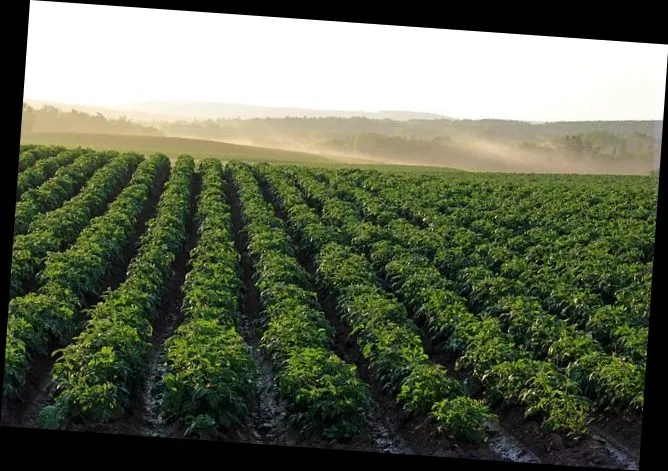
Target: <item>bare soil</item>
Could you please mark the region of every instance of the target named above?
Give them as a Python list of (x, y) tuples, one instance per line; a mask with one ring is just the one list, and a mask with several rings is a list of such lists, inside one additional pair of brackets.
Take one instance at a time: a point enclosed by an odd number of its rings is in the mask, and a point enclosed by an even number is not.
[(642, 416), (637, 413), (624, 412), (622, 413), (606, 413), (600, 414), (592, 424), (592, 432), (604, 439), (623, 452), (632, 458), (636, 463), (639, 462), (640, 454), (642, 423)]
[(243, 282), (242, 297), (242, 321), (239, 329), (245, 341), (250, 347), (259, 371), (259, 397), (254, 411), (249, 415), (245, 429), (236, 432), (236, 437), (227, 437), (233, 441), (240, 441), (252, 443), (265, 443), (277, 445), (289, 445), (293, 444), (296, 433), (287, 422), (287, 405), (280, 396), (276, 383), (272, 365), (264, 356), (258, 347), (261, 337), (259, 322), (261, 307), (259, 293), (253, 281), (254, 271), (247, 249), (248, 240), (243, 228), (240, 200), (230, 173), (227, 169), (225, 173), (227, 202), (231, 209), (234, 233), (235, 245), (241, 257)]
[(49, 394), (51, 387), (50, 375), (54, 360), (52, 357), (42, 356), (36, 356), (33, 360), (33, 366), (27, 380), (24, 394), (21, 398), (17, 399), (2, 398), (2, 417), (1, 424), (9, 426), (34, 428), (38, 427), (37, 420), (38, 415), (42, 408), (48, 405), (49, 401)]

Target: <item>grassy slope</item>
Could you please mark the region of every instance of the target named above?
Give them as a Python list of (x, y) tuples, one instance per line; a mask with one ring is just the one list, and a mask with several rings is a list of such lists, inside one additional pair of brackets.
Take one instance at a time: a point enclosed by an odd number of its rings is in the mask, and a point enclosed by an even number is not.
[(263, 161), (330, 167), (355, 167), (364, 166), (368, 168), (397, 170), (409, 172), (440, 172), (454, 170), (443, 167), (415, 166), (361, 162), (345, 162), (336, 157), (302, 152), (233, 144), (199, 139), (168, 137), (121, 135), (77, 133), (35, 133), (22, 136), (21, 144), (53, 144), (74, 147), (78, 146), (99, 149), (113, 149), (121, 151), (134, 151), (149, 155), (156, 152), (160, 152), (174, 158), (181, 154), (190, 154), (196, 159), (214, 157), (226, 160)]
[(89, 147), (97, 149), (113, 149), (125, 151), (134, 151), (146, 154), (161, 152), (171, 157), (176, 157), (181, 154), (189, 154), (196, 158), (213, 157), (225, 157), (248, 161), (257, 160), (285, 161), (299, 163), (314, 163), (328, 159), (311, 154), (305, 153), (290, 152), (267, 148), (256, 148), (205, 140), (170, 137), (121, 135), (78, 133), (34, 133), (22, 137), (21, 144), (55, 144), (67, 146), (75, 146)]

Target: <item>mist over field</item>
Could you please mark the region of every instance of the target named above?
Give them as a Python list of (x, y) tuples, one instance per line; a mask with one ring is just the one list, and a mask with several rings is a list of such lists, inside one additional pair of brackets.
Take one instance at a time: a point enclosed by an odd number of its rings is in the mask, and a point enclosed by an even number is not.
[(315, 164), (320, 160), (354, 164), (377, 164), (444, 167), (473, 171), (558, 173), (645, 174), (658, 169), (662, 132), (662, 121), (612, 121), (536, 123), (505, 120), (461, 120), (422, 113), (400, 111), (371, 113), (262, 107), (229, 104), (173, 102), (134, 104), (113, 108), (72, 105), (27, 100), (23, 118), (23, 133), (25, 140), (38, 135), (41, 140), (47, 134), (103, 134), (111, 136), (146, 136), (190, 139), (197, 148), (218, 142), (257, 148), (258, 155), (267, 149), (308, 154)]

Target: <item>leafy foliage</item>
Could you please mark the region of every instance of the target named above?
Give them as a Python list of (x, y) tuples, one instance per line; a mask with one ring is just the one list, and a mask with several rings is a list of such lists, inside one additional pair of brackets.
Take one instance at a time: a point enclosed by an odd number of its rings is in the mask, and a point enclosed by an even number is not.
[(59, 169), (70, 164), (83, 152), (88, 153), (91, 149), (63, 149), (59, 147), (54, 147), (48, 153), (59, 152), (51, 157), (40, 159), (32, 166), (20, 172), (18, 176), (16, 198), (17, 202), (21, 200), (24, 193), (31, 189), (37, 188), (55, 174)]
[(42, 266), (43, 258), (50, 252), (57, 252), (74, 241), (78, 234), (89, 223), (91, 218), (99, 216), (113, 199), (117, 196), (129, 180), (133, 172), (144, 158), (137, 154), (125, 154), (114, 159), (107, 165), (96, 171), (80, 192), (60, 207), (51, 211), (36, 215), (25, 234), (15, 234), (12, 255), (11, 294), (12, 298), (23, 293), (24, 283), (33, 278)]
[(20, 173), (31, 167), (41, 160), (51, 157), (67, 149), (61, 146), (50, 146), (22, 145), (19, 156), (19, 162), (18, 169)]
[(53, 378), (56, 385), (55, 406), (67, 420), (85, 420), (102, 421), (111, 420), (123, 413), (129, 404), (131, 392), (138, 381), (150, 344), (150, 321), (155, 317), (163, 291), (172, 274), (172, 265), (178, 252), (183, 248), (186, 237), (186, 225), (190, 210), (190, 196), (195, 163), (191, 156), (181, 156), (177, 161), (158, 204), (157, 214), (148, 224), (148, 230), (141, 236), (138, 253), (130, 263), (126, 277), (118, 288), (108, 293), (103, 301), (95, 306), (85, 328), (71, 343), (61, 350), (53, 369)]
[[(203, 181), (195, 218), (199, 240), (190, 254), (181, 307), (182, 323), (165, 345), (167, 369), (162, 388), (165, 414), (183, 422), (188, 436), (213, 439), (219, 429), (241, 425), (257, 399), (255, 360), (238, 332), (242, 288), (239, 254), (234, 244), (230, 203), (225, 198), (226, 189), (238, 196), (246, 246), (261, 304), (257, 326), (261, 332), (260, 348), (273, 365), (279, 390), (290, 406), (289, 416), (299, 430), (336, 440), (365, 433), (367, 412), (372, 405), (368, 385), (358, 377), (357, 369), (334, 354), (334, 330), (320, 306), (318, 293), (326, 293), (365, 363), (374, 385), (394, 398), (404, 413), (430, 422), (433, 431), (461, 441), (486, 441), (488, 423), (495, 420), (487, 405), (520, 405), (527, 416), (540, 420), (544, 429), (574, 436), (584, 435), (595, 409), (642, 409), (656, 210), (656, 184), (651, 177), (472, 174), (399, 174), (357, 169), (324, 170), (282, 165), (222, 163), (205, 159), (197, 170), (190, 156), (179, 158), (159, 204), (158, 213), (140, 239), (138, 256), (131, 261), (124, 284), (103, 294), (103, 280), (119, 262), (152, 190), (170, 166), (166, 158), (39, 146), (21, 147), (20, 170), (6, 356), (4, 395), (20, 397), (34, 356), (55, 351), (56, 402), (42, 410), (43, 425), (57, 427), (72, 421), (108, 421), (124, 413), (144, 367), (154, 320), (177, 254), (183, 248), (193, 175), (200, 173)], [(469, 380), (458, 381), (451, 371), (431, 361), (424, 345), (428, 342), (455, 358), (454, 371), (482, 386), (484, 401), (469, 397)], [(76, 320), (84, 305), (102, 294), (83, 330)]]
[(117, 153), (107, 153), (83, 151), (78, 158), (69, 165), (58, 169), (53, 177), (37, 188), (26, 191), (22, 196), (16, 207), (14, 226), (14, 234), (22, 234), (26, 232), (34, 218), (39, 214), (53, 210), (59, 207), (68, 199), (78, 192), (90, 177), (101, 167), (117, 156)]
[(189, 268), (183, 288), (184, 297), (181, 311), (183, 322), (166, 342), (167, 373), (164, 378), (164, 409), (167, 416), (177, 417), (188, 425), (186, 433), (209, 438), (218, 427), (225, 428), (240, 424), (253, 405), (256, 398), (256, 365), (244, 340), (235, 329), (240, 316), (239, 305), (241, 282), (238, 271), (239, 255), (234, 248), (233, 243), (231, 211), (224, 198), (224, 185), (221, 161), (209, 159), (201, 162), (202, 187), (198, 199), (197, 215), (199, 242), (190, 253)]
[(85, 297), (103, 290), (104, 278), (110, 268), (120, 260), (124, 248), (133, 234), (138, 219), (160, 174), (168, 170), (169, 160), (165, 155), (157, 155), (142, 162), (137, 168), (130, 182), (110, 205), (105, 213), (91, 220), (68, 249), (62, 252), (52, 252), (47, 255), (39, 280), (41, 285), (38, 291), (10, 300), (7, 335), (7, 361), (5, 365), (4, 391), (15, 395), (23, 389), (31, 364), (31, 355), (35, 353), (46, 353), (52, 343), (66, 344), (78, 328), (75, 317)]
[(326, 438), (335, 439), (359, 435), (365, 431), (365, 412), (370, 404), (368, 386), (357, 377), (356, 366), (347, 364), (331, 351), (333, 331), (319, 305), (315, 293), (311, 290), (309, 277), (296, 258), (294, 247), (283, 222), (274, 213), (274, 208), (265, 200), (258, 182), (249, 167), (232, 163), (228, 168), (230, 177), (240, 198), (242, 214), (248, 236), (248, 250), (255, 272), (255, 279), (263, 309), (262, 324), (264, 331), (260, 345), (277, 369), (277, 377), (282, 395), (289, 400), (292, 419), (304, 433), (316, 431)]
[[(257, 165), (257, 172), (268, 184), (278, 204), (288, 216), (290, 224), (301, 240), (308, 240), (315, 255), (317, 281), (320, 286), (334, 295), (341, 319), (347, 324), (378, 385), (402, 404), (407, 413), (435, 418), (438, 431), (466, 440), (483, 440), (486, 433), (482, 421), (493, 416), (484, 404), (477, 402), (467, 408), (466, 386), (451, 376), (441, 366), (431, 363), (424, 349), (416, 325), (410, 321), (408, 313), (399, 300), (383, 289), (381, 280), (367, 257), (354, 249), (363, 251), (372, 242), (379, 241), (386, 233), (367, 225), (356, 231), (355, 227), (359, 227), (353, 204), (339, 201), (318, 180), (304, 178), (305, 171), (284, 174), (266, 165)], [(454, 400), (453, 415), (440, 412), (433, 416), (431, 411), (439, 404), (445, 404), (449, 400)], [(314, 210), (303, 203), (308, 200), (322, 211), (322, 219), (298, 215)], [(289, 180), (298, 183), (305, 195), (301, 200), (297, 196)], [(334, 234), (318, 246), (319, 234)], [(341, 244), (342, 240), (351, 240), (351, 248)], [(302, 220), (308, 225), (299, 225)]]

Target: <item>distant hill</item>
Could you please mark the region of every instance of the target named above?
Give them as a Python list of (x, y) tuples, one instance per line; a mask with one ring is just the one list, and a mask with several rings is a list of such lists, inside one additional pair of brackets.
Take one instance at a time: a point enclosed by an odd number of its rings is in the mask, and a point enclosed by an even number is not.
[(159, 129), (125, 117), (110, 116), (99, 109), (80, 110), (69, 108), (46, 105), (39, 107), (34, 107), (28, 104), (24, 103), (22, 118), (21, 132), (23, 135), (31, 133), (96, 133), (124, 135), (145, 135), (160, 136), (165, 134)]
[(177, 116), (163, 115), (139, 111), (130, 111), (118, 108), (98, 106), (62, 103), (50, 101), (29, 99), (24, 99), (24, 103), (36, 109), (51, 106), (59, 109), (63, 111), (68, 111), (75, 110), (79, 112), (93, 114), (101, 114), (110, 119), (117, 119), (123, 117), (137, 121), (151, 122), (160, 121), (174, 121), (182, 118)]
[(331, 164), (340, 163), (338, 158), (310, 153), (231, 144), (204, 140), (157, 136), (122, 135), (114, 134), (59, 132), (49, 132), (47, 133), (31, 133), (22, 137), (21, 144), (26, 145), (36, 144), (43, 145), (60, 145), (68, 147), (87, 147), (98, 149), (139, 152), (148, 155), (159, 152), (174, 158), (182, 154), (189, 154), (196, 158), (215, 158), (254, 161), (270, 161), (290, 163), (323, 164)]
[(449, 117), (431, 113), (399, 110), (383, 110), (376, 112), (331, 110), (257, 106), (231, 103), (187, 102), (172, 101), (131, 103), (120, 105), (96, 106), (60, 103), (41, 100), (25, 99), (24, 102), (34, 108), (40, 108), (44, 106), (51, 106), (68, 111), (74, 109), (78, 111), (94, 114), (99, 113), (111, 118), (119, 118), (123, 116), (133, 120), (153, 122), (158, 121), (166, 121), (220, 119), (245, 119), (282, 118), (290, 117), (299, 118), (318, 118), (327, 117), (344, 118), (361, 117), (371, 119), (405, 121), (413, 119), (423, 120), (446, 119), (454, 119)]
[(357, 110), (350, 111), (336, 110), (324, 110), (303, 108), (258, 106), (233, 103), (187, 102), (168, 101), (160, 102), (151, 102), (133, 103), (111, 107), (114, 109), (128, 112), (177, 117), (181, 119), (243, 119), (266, 118), (303, 117), (313, 118), (320, 117), (336, 117), (340, 118), (363, 117), (371, 119), (387, 119), (401, 121), (412, 119), (452, 119), (438, 114), (397, 110), (389, 110), (374, 112), (369, 112)]

